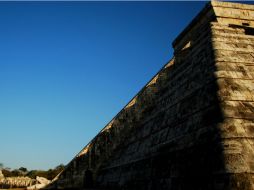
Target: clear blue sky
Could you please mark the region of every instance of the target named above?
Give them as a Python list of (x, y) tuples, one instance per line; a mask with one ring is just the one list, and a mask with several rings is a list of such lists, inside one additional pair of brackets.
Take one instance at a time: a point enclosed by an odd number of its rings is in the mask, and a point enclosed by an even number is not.
[(1, 130), (0, 145), (0, 160), (6, 167), (17, 168), (22, 166), (31, 169), (47, 169), (52, 168), (61, 163), (66, 164), (100, 131), (172, 56), (172, 49), (171, 44), (174, 39), (204, 6), (206, 2), (0, 2), (0, 126)]

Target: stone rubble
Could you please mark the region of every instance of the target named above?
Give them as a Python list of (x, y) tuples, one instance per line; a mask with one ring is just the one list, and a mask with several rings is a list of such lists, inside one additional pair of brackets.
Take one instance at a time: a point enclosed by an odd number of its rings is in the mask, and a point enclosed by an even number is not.
[(28, 177), (4, 177), (1, 170), (0, 171), (0, 189), (18, 188), (25, 188), (31, 190), (35, 189), (39, 189), (43, 188), (49, 184), (50, 184), (51, 181), (43, 177), (36, 176), (36, 179), (32, 179)]

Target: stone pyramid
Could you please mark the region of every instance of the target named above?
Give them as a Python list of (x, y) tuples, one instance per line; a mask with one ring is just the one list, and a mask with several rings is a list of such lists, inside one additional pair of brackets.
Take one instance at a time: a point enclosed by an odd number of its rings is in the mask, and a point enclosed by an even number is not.
[(254, 189), (254, 5), (211, 1), (173, 42), (174, 56), (147, 84), (101, 131), (66, 167), (64, 171), (57, 176), (54, 181), (48, 188), (73, 188), (102, 187), (106, 189), (138, 189), (203, 190), (223, 190), (227, 189), (234, 190), (249, 190)]

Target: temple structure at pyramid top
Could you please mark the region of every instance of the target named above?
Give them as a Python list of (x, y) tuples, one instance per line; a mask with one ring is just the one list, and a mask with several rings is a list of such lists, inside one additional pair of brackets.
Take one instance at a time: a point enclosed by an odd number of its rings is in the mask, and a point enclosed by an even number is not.
[(179, 36), (173, 41), (174, 56), (147, 84), (101, 131), (65, 168), (63, 172), (59, 174), (48, 188), (82, 188), (101, 187), (105, 189), (153, 189), (188, 190), (192, 189), (213, 190), (254, 190), (254, 184), (254, 5), (213, 1), (208, 3)]

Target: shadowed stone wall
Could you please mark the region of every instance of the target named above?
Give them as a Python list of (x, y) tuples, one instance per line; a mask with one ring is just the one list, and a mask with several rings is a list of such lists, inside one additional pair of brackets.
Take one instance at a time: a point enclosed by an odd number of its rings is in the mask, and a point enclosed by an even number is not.
[(174, 51), (174, 58), (161, 69), (156, 75), (127, 105), (69, 164), (48, 188), (65, 188), (100, 187), (111, 189), (165, 189), (180, 190), (191, 189), (220, 190), (229, 189), (254, 190), (254, 93), (254, 6), (222, 2), (210, 2), (176, 39), (173, 43)]

